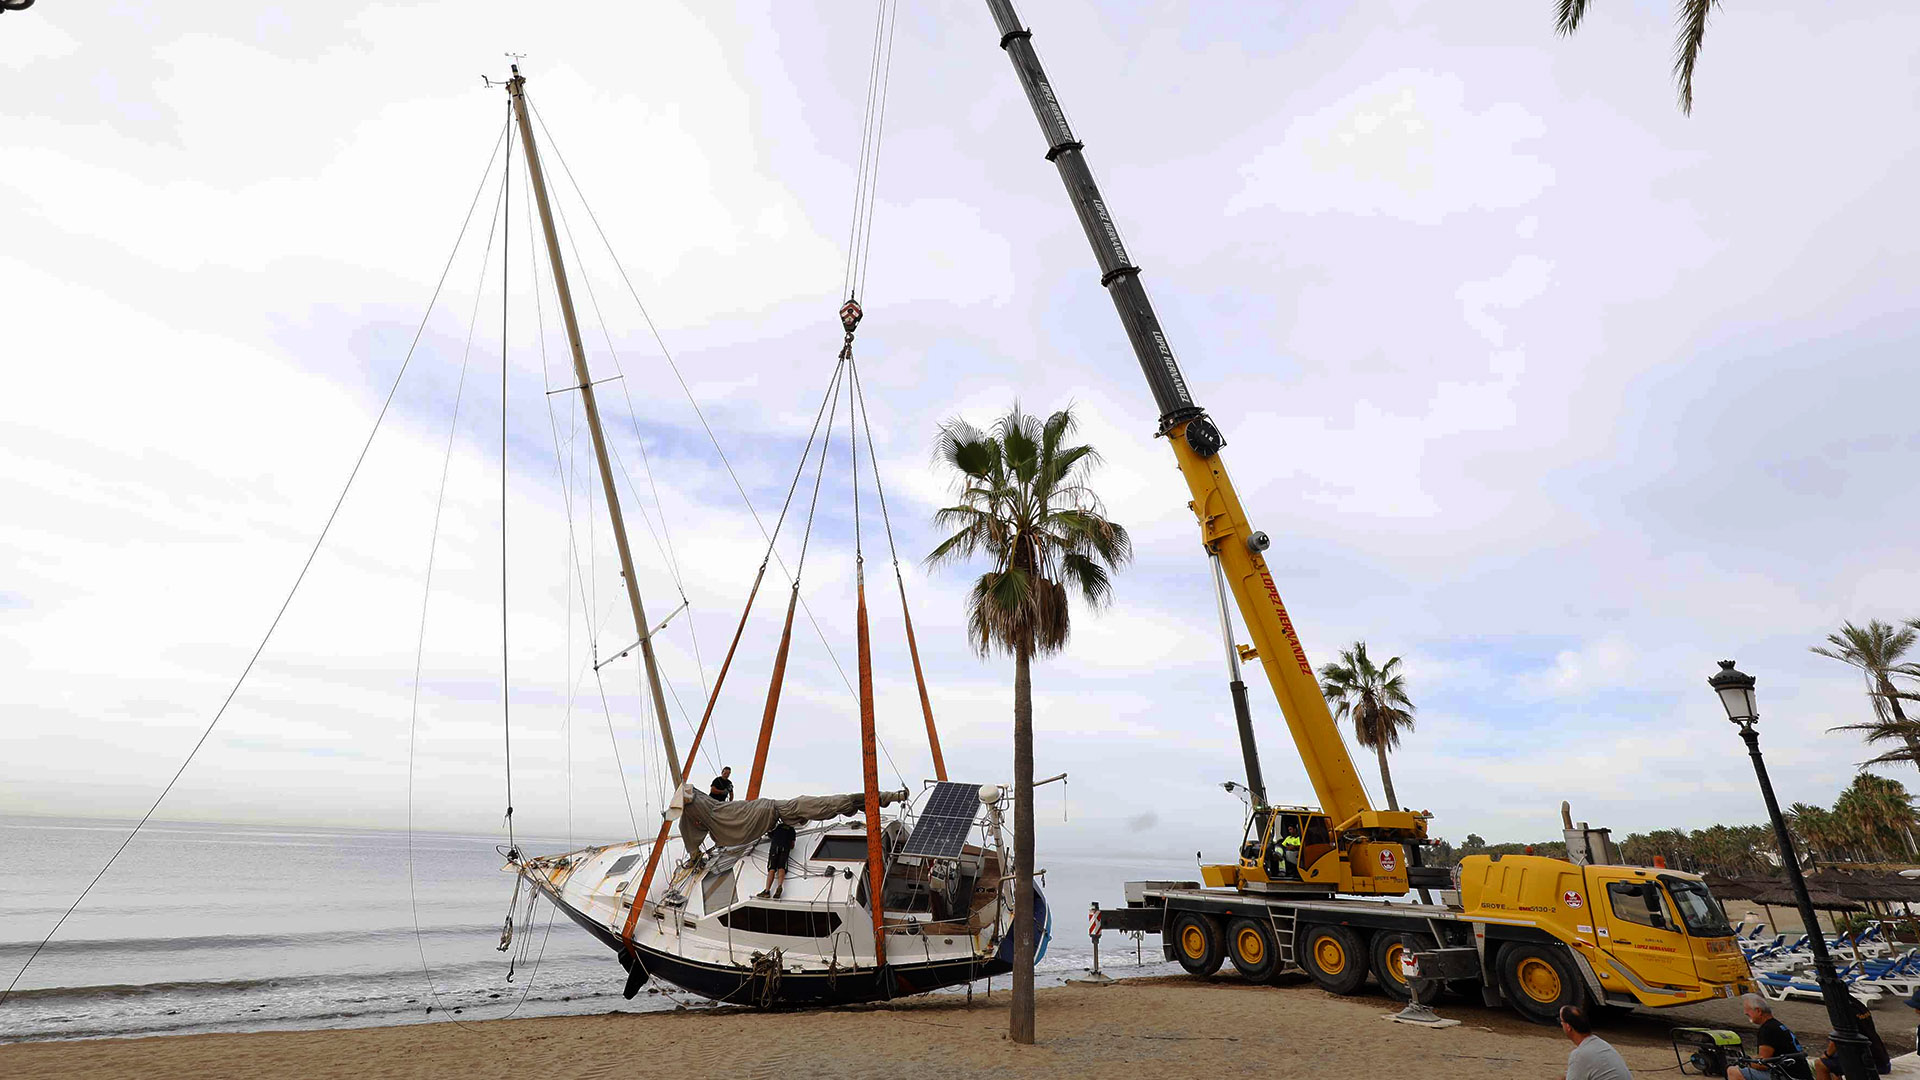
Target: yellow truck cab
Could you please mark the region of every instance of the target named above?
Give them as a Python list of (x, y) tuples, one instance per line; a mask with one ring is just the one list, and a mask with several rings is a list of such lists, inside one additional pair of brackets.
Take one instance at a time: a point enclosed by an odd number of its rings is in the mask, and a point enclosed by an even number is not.
[(1724, 912), (1700, 876), (1671, 870), (1610, 864), (1579, 864), (1554, 857), (1473, 855), (1460, 860), (1460, 917), (1472, 923), (1485, 970), (1498, 973), (1505, 996), (1522, 1012), (1540, 1015), (1580, 997), (1575, 984), (1582, 984), (1593, 999), (1623, 1005), (1670, 1006), (1735, 996), (1756, 988)]

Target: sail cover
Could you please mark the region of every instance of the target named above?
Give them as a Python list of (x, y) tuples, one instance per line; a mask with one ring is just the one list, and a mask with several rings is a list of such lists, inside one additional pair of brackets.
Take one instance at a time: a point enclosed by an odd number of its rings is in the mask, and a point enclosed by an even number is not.
[[(690, 784), (683, 786), (668, 811), (669, 818), (678, 817), (681, 837), (688, 853), (698, 851), (710, 836), (718, 848), (750, 843), (766, 835), (778, 820), (793, 826), (863, 813), (865, 798), (863, 793), (805, 796), (785, 800), (761, 799), (719, 802)], [(879, 802), (882, 807), (905, 800), (907, 791), (880, 791)]]

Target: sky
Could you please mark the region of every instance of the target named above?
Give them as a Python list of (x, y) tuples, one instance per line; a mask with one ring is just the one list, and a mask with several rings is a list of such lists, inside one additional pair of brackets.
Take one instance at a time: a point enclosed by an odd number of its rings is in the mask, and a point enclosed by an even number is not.
[[(776, 517), (834, 365), (875, 17), (868, 3), (437, 4), (168, 7), (43, 4), (0, 18), (7, 95), (0, 174), (0, 371), (0, 813), (137, 817), (170, 780), (259, 646), (362, 449), (371, 446), (324, 545), (249, 676), (161, 807), (172, 818), (498, 831), (510, 797), (520, 830), (604, 843), (655, 821), (664, 771), (635, 656), (591, 667), (635, 641), (578, 412), (561, 336), (518, 171), (506, 192), (504, 287), (496, 206), (507, 51), (523, 54), (584, 328), (651, 619), (679, 611), (657, 641), (684, 748), (766, 549), (759, 523)], [(1725, 657), (1759, 678), (1763, 741), (1783, 801), (1831, 802), (1871, 751), (1830, 727), (1869, 715), (1856, 674), (1807, 650), (1844, 621), (1920, 616), (1913, 399), (1920, 263), (1911, 193), (1920, 189), (1920, 12), (1906, 4), (1745, 3), (1714, 13), (1690, 118), (1676, 109), (1665, 2), (1597, 6), (1576, 38), (1553, 35), (1551, 4), (1209, 5), (1025, 3), (1041, 53), (1235, 479), (1311, 660), (1324, 664), (1356, 640), (1403, 660), (1419, 723), (1391, 758), (1396, 789), (1443, 837), (1552, 838), (1560, 804), (1617, 832), (1758, 820), (1764, 814), (1742, 746), (1704, 682)], [(1010, 777), (1011, 664), (971, 654), (963, 632), (968, 569), (925, 570), (948, 483), (930, 457), (940, 421), (1073, 406), (1102, 463), (1092, 483), (1137, 545), (1107, 610), (1077, 609), (1067, 650), (1035, 666), (1037, 764), (1042, 850), (1228, 853), (1239, 838), (1239, 761), (1211, 581), (1153, 405), (983, 4), (903, 4), (888, 81), (859, 355), (891, 528), (951, 776), (991, 783)], [(770, 795), (859, 789), (852, 513), (843, 412), (820, 501), (766, 788)], [(886, 540), (869, 485), (860, 503), (885, 780), (917, 787), (931, 772)], [(698, 771), (749, 767), (789, 580), (772, 568), (744, 630)], [(1257, 664), (1248, 674), (1271, 796), (1313, 798)], [(510, 719), (502, 720), (502, 519)], [(797, 510), (778, 544), (784, 567), (798, 561)]]

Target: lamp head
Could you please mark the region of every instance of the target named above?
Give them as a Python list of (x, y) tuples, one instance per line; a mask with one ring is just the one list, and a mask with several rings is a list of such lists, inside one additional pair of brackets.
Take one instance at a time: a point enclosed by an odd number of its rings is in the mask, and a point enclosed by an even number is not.
[(1716, 692), (1731, 722), (1745, 726), (1755, 723), (1758, 717), (1754, 691), (1757, 679), (1738, 670), (1733, 660), (1723, 660), (1719, 662), (1720, 670), (1708, 680), (1711, 688)]

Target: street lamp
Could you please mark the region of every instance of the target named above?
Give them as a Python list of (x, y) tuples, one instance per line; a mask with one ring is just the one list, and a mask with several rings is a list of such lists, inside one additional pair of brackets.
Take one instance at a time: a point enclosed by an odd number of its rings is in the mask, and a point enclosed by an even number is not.
[(1719, 661), (1720, 670), (1708, 680), (1731, 721), (1737, 725), (1750, 754), (1788, 877), (1813, 953), (1816, 978), (1829, 1014), (1832, 1034), (1845, 1080), (1876, 1080), (1877, 1073), (1866, 1037), (1858, 1030), (1846, 987), (1839, 980), (1809, 896), (1792, 838), (1783, 819), (1759, 747), (1756, 727), (1758, 716), (1754, 694), (1755, 678), (1737, 670), (1733, 660)]

